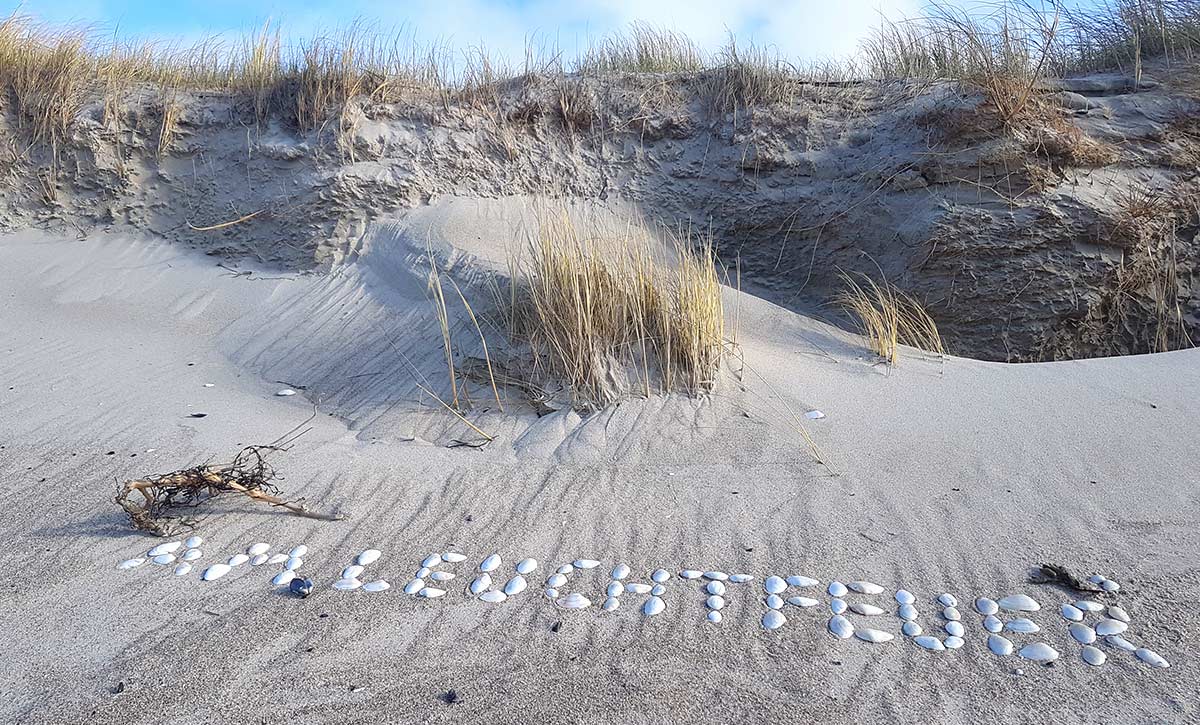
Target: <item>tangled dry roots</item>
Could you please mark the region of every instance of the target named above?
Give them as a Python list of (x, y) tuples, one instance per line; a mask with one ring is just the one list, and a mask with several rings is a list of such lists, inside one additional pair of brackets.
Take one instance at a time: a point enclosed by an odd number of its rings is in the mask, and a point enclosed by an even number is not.
[[(200, 519), (192, 512), (221, 494), (236, 493), (257, 501), (283, 508), (296, 515), (326, 520), (339, 520), (346, 517), (341, 514), (327, 514), (311, 510), (300, 500), (290, 503), (279, 496), (280, 490), (271, 482), (277, 477), (273, 468), (266, 462), (264, 454), (281, 449), (274, 446), (251, 446), (241, 450), (231, 463), (219, 465), (204, 465), (147, 478), (126, 481), (119, 489), (114, 501), (127, 513), (134, 528), (152, 532), (161, 536), (171, 536), (182, 530), (195, 528)], [(142, 500), (138, 500), (133, 494), (141, 494)]]

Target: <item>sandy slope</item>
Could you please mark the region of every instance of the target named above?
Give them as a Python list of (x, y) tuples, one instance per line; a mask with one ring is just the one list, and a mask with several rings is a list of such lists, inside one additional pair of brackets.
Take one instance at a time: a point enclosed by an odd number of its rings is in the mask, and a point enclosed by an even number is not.
[[(742, 299), (740, 333), (747, 364), (744, 388), (730, 380), (709, 400), (637, 399), (595, 416), (482, 413), (478, 419), (500, 439), (483, 450), (445, 448), (464, 431), (415, 392), (399, 349), (421, 370), (437, 370), (424, 296), (397, 231), (389, 228), (352, 263), (327, 275), (231, 274), (208, 259), (157, 243), (116, 237), (70, 240), (28, 234), (0, 239), (0, 496), (0, 622), (8, 665), (0, 671), (0, 720), (24, 722), (666, 722), (670, 721), (851, 722), (1163, 722), (1200, 717), (1194, 652), (1200, 612), (1200, 511), (1195, 412), (1200, 401), (1200, 356), (1194, 352), (1026, 366), (907, 358), (892, 371), (870, 365), (848, 335), (751, 298)], [(310, 415), (310, 400), (274, 397), (280, 381), (307, 386), (320, 411), (300, 446), (276, 460), (286, 492), (353, 515), (345, 523), (320, 523), (230, 503), (203, 528), (207, 564), (257, 541), (310, 545), (308, 573), (318, 579), (318, 594), (302, 602), (269, 591), (267, 570), (246, 568), (212, 584), (149, 567), (121, 573), (112, 567), (155, 542), (129, 532), (110, 500), (116, 481), (230, 455), (242, 445), (269, 441)], [(932, 597), (949, 590), (963, 600), (1025, 591), (1040, 600), (1042, 635), (1012, 635), (1018, 646), (1041, 637), (1065, 654), (1052, 668), (988, 653), (979, 615), (964, 608), (966, 647), (936, 656), (900, 640), (883, 646), (834, 639), (824, 630), (829, 595), (818, 609), (788, 609), (789, 624), (772, 634), (761, 630), (761, 580), (770, 573), (878, 581), (889, 592), (868, 599), (892, 611), (891, 592), (899, 586), (917, 593), (925, 629), (939, 628)], [(732, 590), (721, 626), (706, 624), (700, 588), (673, 577), (664, 614), (647, 620), (632, 595), (615, 613), (561, 611), (540, 595), (549, 568), (583, 555), (604, 561), (575, 585), (598, 603), (609, 567), (626, 561), (642, 581), (655, 566), (747, 571), (757, 580)], [(1114, 649), (1104, 668), (1086, 667), (1056, 610), (1066, 592), (1024, 583), (1025, 567), (1043, 559), (1111, 576), (1123, 584), (1116, 599), (1134, 618), (1129, 638), (1168, 657), (1171, 669), (1155, 670)], [(499, 606), (464, 596), (468, 567), (495, 550), (511, 564), (527, 555), (543, 562), (525, 594)], [(418, 602), (398, 590), (426, 554), (451, 547), (470, 555), (445, 599)], [(356, 552), (370, 545), (386, 552), (374, 570), (396, 586), (383, 594), (334, 593), (327, 584)], [(829, 416), (808, 425), (830, 462), (813, 464), (784, 411), (816, 408)], [(876, 626), (898, 634), (900, 621), (887, 615)], [(452, 688), (462, 700), (453, 706), (438, 698)]]

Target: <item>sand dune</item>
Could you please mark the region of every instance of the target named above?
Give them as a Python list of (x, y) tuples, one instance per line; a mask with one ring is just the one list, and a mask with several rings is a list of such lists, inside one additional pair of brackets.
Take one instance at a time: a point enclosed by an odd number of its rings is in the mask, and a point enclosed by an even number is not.
[[(853, 335), (744, 294), (738, 301), (745, 369), (702, 400), (673, 396), (629, 400), (597, 414), (482, 411), (472, 419), (498, 437), (484, 449), (446, 447), (464, 428), (413, 387), (414, 369), (431, 376), (442, 363), (418, 265), (427, 244), (468, 284), (497, 263), (468, 240), (510, 231), (511, 217), (452, 199), (420, 216), (373, 226), (360, 250), (327, 273), (287, 273), (242, 265), (245, 276), (163, 242), (113, 234), (71, 240), (27, 231), (0, 239), (0, 473), (3, 477), (0, 619), (9, 664), (0, 675), (0, 714), (14, 722), (660, 722), (694, 720), (798, 722), (1182, 722), (1197, 718), (1200, 516), (1196, 475), (1200, 356), (1194, 351), (1018, 367), (906, 351), (900, 366), (876, 366)], [(116, 563), (143, 554), (156, 540), (133, 533), (110, 498), (118, 481), (230, 456), (244, 445), (268, 442), (310, 416), (319, 411), (296, 448), (274, 459), (287, 494), (351, 514), (346, 522), (312, 522), (244, 503), (225, 501), (201, 528), (205, 566), (264, 540), (279, 550), (304, 542), (317, 593), (301, 601), (268, 586), (273, 567), (242, 567), (207, 584), (150, 564), (119, 572)], [(893, 591), (912, 591), (926, 631), (941, 628), (934, 597), (948, 591), (961, 599), (966, 643), (957, 651), (929, 654), (904, 637), (886, 644), (836, 640), (825, 630), (830, 596), (816, 588), (817, 608), (786, 607), (787, 625), (765, 632), (762, 581), (771, 574), (878, 582), (886, 592), (850, 600), (878, 603), (888, 614), (853, 620), (899, 635)], [(1057, 609), (1077, 596), (1026, 581), (1026, 568), (1043, 560), (1112, 577), (1122, 589), (1102, 599), (1130, 612), (1129, 640), (1164, 655), (1171, 667), (1157, 670), (1114, 648), (1103, 667), (1086, 666)], [(666, 612), (645, 618), (635, 594), (614, 612), (562, 610), (542, 595), (543, 579), (558, 565), (581, 557), (602, 561), (570, 584), (599, 605), (611, 567), (626, 562), (639, 582), (657, 567), (751, 573), (753, 582), (731, 586), (720, 625), (707, 623), (701, 586), (674, 575), (666, 586)], [(971, 599), (1026, 592), (1040, 602), (1038, 635), (1011, 635), (1016, 646), (1044, 640), (1063, 654), (1051, 667), (991, 653)], [(504, 579), (523, 556), (542, 562), (523, 595), (493, 606), (465, 594), (471, 569), (499, 551)], [(421, 601), (399, 591), (427, 554), (452, 549), (468, 555), (444, 598)], [(368, 546), (385, 552), (369, 571), (394, 585), (378, 595), (329, 589), (341, 568)], [(827, 458), (815, 463), (791, 416), (812, 408), (827, 417), (805, 423)], [(302, 395), (275, 396), (286, 385)]]

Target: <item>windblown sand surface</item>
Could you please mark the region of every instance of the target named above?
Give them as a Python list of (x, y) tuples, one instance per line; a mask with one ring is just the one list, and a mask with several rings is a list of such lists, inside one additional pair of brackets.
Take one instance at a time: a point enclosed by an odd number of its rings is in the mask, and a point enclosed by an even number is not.
[[(0, 475), (3, 479), (0, 616), (6, 665), (0, 673), (0, 719), (12, 722), (934, 722), (1184, 722), (1200, 717), (1196, 639), (1200, 634), (1199, 355), (1195, 352), (1014, 366), (907, 354), (895, 368), (874, 365), (853, 336), (746, 295), (729, 294), (746, 363), (741, 383), (730, 373), (711, 397), (633, 400), (593, 416), (489, 411), (472, 418), (499, 438), (483, 449), (446, 447), (469, 432), (413, 387), (413, 367), (433, 375), (442, 362), (414, 258), (429, 240), (462, 280), (488, 265), (453, 249), (497, 230), (451, 204), (429, 218), (376, 228), (362, 249), (328, 274), (233, 273), (207, 258), (162, 243), (115, 236), (74, 239), (27, 233), (0, 239)], [(118, 481), (230, 457), (244, 445), (269, 442), (313, 413), (319, 412), (295, 449), (274, 459), (287, 494), (352, 515), (337, 524), (300, 519), (247, 503), (224, 501), (203, 525), (205, 564), (221, 561), (255, 541), (310, 546), (305, 573), (318, 581), (312, 598), (297, 600), (269, 588), (274, 567), (242, 568), (214, 583), (149, 565), (117, 572), (118, 561), (143, 554), (156, 540), (132, 532), (111, 499)], [(948, 591), (962, 599), (967, 643), (958, 651), (929, 654), (902, 637), (882, 646), (834, 639), (826, 630), (829, 597), (821, 588), (819, 608), (786, 608), (787, 626), (763, 632), (762, 579), (794, 574), (882, 583), (880, 629), (899, 634), (891, 593), (901, 587), (916, 593), (925, 630), (940, 629), (933, 597)], [(732, 587), (721, 625), (708, 624), (700, 586), (673, 576), (659, 617), (642, 617), (637, 596), (612, 613), (561, 610), (540, 594), (551, 568), (581, 556), (604, 562), (571, 584), (598, 604), (611, 566), (625, 561), (642, 582), (654, 567), (754, 573), (754, 582)], [(1045, 560), (1121, 582), (1114, 598), (1134, 618), (1127, 638), (1164, 655), (1172, 667), (1156, 670), (1113, 648), (1104, 667), (1088, 667), (1056, 610), (1076, 595), (1026, 582), (1026, 568)], [(1019, 592), (1041, 601), (1039, 635), (1011, 635), (1017, 645), (1046, 640), (1064, 656), (1050, 667), (990, 653), (971, 599)], [(542, 562), (527, 592), (499, 606), (465, 595), (473, 566), (492, 552), (502, 553), (505, 576), (526, 555)], [(399, 591), (428, 553), (454, 548), (470, 556), (441, 600), (417, 600)], [(329, 582), (367, 546), (385, 552), (372, 571), (394, 584), (387, 593), (334, 592)], [(805, 423), (829, 460), (814, 464), (790, 414), (815, 408), (828, 417)], [(284, 385), (306, 390), (290, 399), (273, 395)]]

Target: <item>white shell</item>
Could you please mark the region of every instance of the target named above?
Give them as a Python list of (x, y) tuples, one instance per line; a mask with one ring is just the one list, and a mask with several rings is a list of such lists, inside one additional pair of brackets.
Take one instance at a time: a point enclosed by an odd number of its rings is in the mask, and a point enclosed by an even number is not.
[(1156, 652), (1147, 648), (1139, 648), (1135, 651), (1138, 659), (1154, 667), (1161, 668), (1167, 668), (1170, 666), (1168, 661)]
[(437, 598), (445, 595), (446, 591), (442, 589), (430, 587), (423, 587), (417, 595), (426, 598)]
[(516, 569), (518, 573), (523, 575), (528, 574), (536, 570), (538, 566), (538, 560), (531, 558), (525, 558), (518, 562)]
[(259, 542), (254, 544), (253, 544), (248, 548), (246, 553), (251, 557), (266, 553), (270, 548), (270, 544), (265, 542)]
[(620, 563), (610, 571), (610, 575), (613, 580), (622, 580), (629, 576), (631, 570), (629, 566), (623, 563)]
[(1095, 646), (1087, 645), (1082, 648), (1082, 659), (1088, 664), (1094, 666), (1100, 666), (1104, 664), (1107, 658), (1106, 654)]
[(1003, 636), (996, 634), (989, 634), (988, 639), (988, 647), (990, 651), (997, 655), (1004, 656), (1010, 655), (1013, 651), (1014, 647), (1012, 642)]
[(1059, 657), (1059, 653), (1050, 645), (1043, 642), (1037, 642), (1024, 646), (1018, 653), (1020, 657), (1041, 663), (1054, 661)]
[(815, 410), (806, 411), (805, 415), (806, 419), (815, 420), (821, 419), (825, 417), (825, 415), (822, 411), (813, 409)]
[(1113, 619), (1105, 619), (1096, 625), (1095, 630), (1097, 635), (1104, 636), (1119, 635), (1123, 633), (1128, 629), (1128, 625), (1124, 622)]
[(483, 573), (473, 581), (469, 587), (470, 594), (477, 595), (486, 590), (490, 587), (492, 581), (490, 575), (486, 573)]
[(128, 570), (139, 566), (145, 563), (146, 559), (142, 558), (133, 558), (121, 562), (117, 566), (118, 569), (123, 570)]
[(575, 568), (572, 564), (568, 563), (560, 566), (556, 571), (556, 573), (567, 575), (572, 573)]
[(670, 572), (660, 568), (651, 573), (651, 578), (653, 582), (660, 583), (666, 582), (670, 577)]
[(188, 574), (192, 568), (192, 564), (185, 562), (183, 562), (176, 565), (174, 569), (174, 575), (178, 576), (182, 576)]
[(919, 624), (913, 621), (905, 621), (902, 625), (902, 631), (905, 636), (915, 637), (922, 634), (922, 629)]
[(932, 651), (941, 651), (945, 649), (941, 641), (936, 637), (925, 635), (917, 636), (913, 639), (914, 642), (923, 648)]
[(726, 586), (723, 582), (714, 580), (707, 583), (705, 588), (708, 594), (717, 595), (724, 595), (726, 592)]
[(716, 595), (712, 595), (707, 598), (706, 603), (707, 608), (714, 610), (722, 609), (725, 605), (723, 597)]
[(802, 575), (794, 575), (787, 577), (786, 581), (790, 586), (805, 587), (810, 587), (820, 585), (820, 580)]
[(456, 552), (448, 551), (442, 553), (441, 557), (443, 561), (450, 563), (459, 563), (464, 561), (467, 559), (466, 555)]
[(356, 578), (342, 578), (333, 583), (333, 588), (342, 591), (347, 591), (356, 589), (362, 586), (362, 582)]
[(284, 570), (275, 575), (271, 581), (272, 584), (276, 586), (281, 586), (289, 584), (296, 576), (295, 572), (291, 570)]
[(881, 630), (868, 628), (861, 628), (854, 631), (856, 637), (864, 641), (872, 643), (885, 643), (893, 640), (895, 636), (890, 633)]
[(625, 591), (636, 594), (649, 594), (652, 590), (652, 586), (644, 583), (629, 583), (624, 585), (625, 587)]
[(769, 609), (763, 616), (762, 621), (762, 625), (764, 629), (769, 631), (777, 629), (783, 626), (787, 621), (785, 616), (777, 610), (773, 609)]
[(1091, 600), (1079, 600), (1074, 603), (1075, 607), (1083, 611), (1090, 612), (1099, 612), (1105, 609), (1104, 605)]
[(957, 621), (961, 620), (961, 616), (957, 609), (951, 605), (943, 609), (942, 616), (949, 621)]
[(207, 581), (212, 581), (220, 578), (230, 572), (232, 568), (229, 564), (219, 563), (210, 566), (202, 573), (202, 580)]
[(898, 614), (901, 619), (907, 621), (912, 621), (916, 620), (918, 616), (918, 612), (914, 605), (910, 604), (903, 604), (899, 607)]
[(998, 606), (1002, 609), (1009, 611), (1036, 611), (1040, 610), (1040, 604), (1027, 595), (1021, 594), (1005, 596), (997, 602)]
[(1060, 611), (1064, 619), (1075, 622), (1082, 621), (1085, 615), (1080, 609), (1070, 604), (1064, 604), (1060, 606)]
[(565, 609), (583, 609), (590, 606), (591, 602), (588, 598), (581, 594), (574, 592), (557, 600), (557, 605)]
[(342, 570), (341, 577), (344, 579), (352, 579), (358, 577), (364, 570), (363, 566), (355, 564), (346, 567)]
[(902, 605), (912, 605), (915, 601), (915, 595), (914, 595), (906, 590), (901, 589), (895, 593), (894, 597), (897, 602)]
[(163, 566), (173, 563), (176, 558), (173, 554), (161, 554), (152, 558), (152, 563)]
[(658, 584), (654, 584), (649, 593), (654, 596), (660, 596), (665, 593), (665, 586)]
[(766, 597), (766, 603), (769, 608), (774, 609), (782, 609), (784, 603), (783, 599), (776, 594), (771, 594)]
[(259, 566), (267, 563), (269, 557), (265, 554), (257, 554), (259, 555), (252, 556), (249, 563), (253, 566)]
[(427, 556), (421, 563), (422, 567), (431, 568), (431, 569), (437, 567), (442, 561), (440, 553), (434, 553)]
[(1003, 622), (1000, 619), (993, 615), (988, 615), (984, 620), (984, 627), (988, 632), (995, 633), (1001, 632), (1004, 626)]
[(367, 592), (381, 592), (390, 588), (390, 584), (385, 580), (380, 579), (363, 584), (362, 589)]
[(962, 647), (964, 643), (964, 638), (957, 636), (949, 636), (944, 641), (944, 645), (946, 649), (957, 649)]
[(723, 581), (728, 579), (728, 575), (726, 573), (718, 571), (707, 571), (702, 574), (706, 579)]
[(203, 542), (203, 538), (197, 535), (193, 535), (188, 538), (184, 541), (184, 546), (189, 549), (198, 548)]
[(1082, 644), (1090, 644), (1096, 641), (1097, 635), (1095, 631), (1091, 627), (1078, 622), (1069, 625), (1069, 631), (1072, 637), (1078, 642)]
[(884, 588), (877, 584), (867, 581), (852, 581), (847, 586), (853, 591), (865, 594), (879, 594), (883, 592)]
[(805, 608), (815, 606), (820, 602), (816, 599), (800, 596), (793, 596), (786, 599), (787, 603), (798, 607)]
[(1088, 577), (1087, 581), (1094, 584), (1098, 584), (1102, 583), (1105, 579), (1105, 577), (1099, 574), (1093, 574)]
[(1109, 645), (1124, 651), (1133, 652), (1137, 649), (1134, 645), (1124, 638), (1118, 635), (1114, 635), (1105, 637), (1105, 642)]
[(703, 576), (703, 572), (696, 570), (682, 570), (679, 575), (682, 578), (690, 580), (699, 578)]
[(281, 564), (285, 562), (289, 559), (289, 555), (284, 553), (276, 553), (269, 557), (266, 562), (269, 565)]
[(557, 599), (559, 595), (559, 591), (554, 588), (549, 588), (544, 591), (545, 596), (550, 599)]
[(430, 576), (431, 579), (436, 582), (444, 582), (452, 580), (455, 578), (455, 574), (445, 571), (433, 571)]
[(414, 578), (407, 583), (403, 589), (404, 593), (411, 595), (418, 594), (425, 586), (425, 582), (420, 578)]
[(647, 616), (653, 616), (662, 612), (665, 608), (665, 602), (660, 597), (652, 596), (645, 603), (643, 607), (643, 613)]
[(715, 610), (710, 610), (706, 616), (707, 621), (714, 624), (719, 624), (722, 620), (722, 616), (720, 612)]
[(232, 556), (227, 562), (229, 566), (234, 567), (239, 566), (249, 561), (249, 556), (243, 553), (239, 553)]
[(937, 601), (945, 607), (957, 607), (958, 603), (956, 597), (949, 593), (944, 593), (939, 596)]
[(780, 577), (772, 575), (767, 578), (764, 582), (764, 587), (765, 591), (771, 594), (777, 594), (783, 592), (787, 587), (786, 582)]
[(846, 639), (853, 636), (854, 628), (850, 621), (841, 615), (835, 615), (829, 620), (828, 627), (830, 632), (840, 639)]
[(274, 395), (281, 397), (287, 397), (295, 395), (296, 391), (292, 389), (288, 388), (284, 388), (277, 391)]
[(736, 573), (730, 575), (729, 580), (732, 583), (745, 583), (750, 581), (754, 578), (753, 575), (742, 573)]
[(556, 573), (550, 576), (546, 581), (546, 583), (549, 587), (556, 588), (562, 587), (567, 582), (567, 578), (565, 575)]
[(494, 590), (490, 590), (479, 595), (479, 599), (485, 602), (492, 603), (499, 603), (504, 601), (507, 599), (507, 595), (500, 591)]
[(173, 541), (156, 545), (147, 552), (147, 556), (152, 558), (159, 555), (175, 553), (181, 546), (183, 542), (177, 541)]
[(527, 587), (527, 581), (522, 575), (516, 575), (507, 582), (504, 587), (504, 593), (508, 596), (514, 596), (524, 591)]
[(1106, 592), (1112, 593), (1117, 591), (1120, 589), (1120, 585), (1117, 582), (1110, 579), (1106, 579), (1106, 580), (1100, 583), (1101, 588)]
[(360, 553), (356, 558), (356, 564), (365, 567), (379, 560), (382, 554), (381, 550), (375, 549), (367, 549)]
[(1107, 606), (1107, 614), (1112, 619), (1126, 623), (1130, 623), (1131, 619), (1127, 612), (1121, 607), (1114, 605)]
[(1012, 632), (1023, 633), (1034, 633), (1039, 631), (1040, 627), (1032, 621), (1026, 618), (1018, 618), (1005, 623), (1005, 629)]
[(828, 586), (827, 591), (831, 596), (838, 597), (846, 596), (848, 590), (845, 585), (838, 581), (833, 581)]
[(588, 559), (577, 559), (572, 563), (577, 568), (586, 570), (597, 567), (601, 564), (598, 560)]
[(294, 547), (289, 551), (289, 555), (293, 557), (302, 557), (306, 555), (308, 551), (308, 547), (303, 544)]
[(291, 570), (295, 570), (299, 568), (303, 563), (302, 559), (294, 555), (289, 557), (284, 566), (285, 569)]
[(848, 608), (847, 603), (843, 600), (839, 598), (831, 599), (830, 607), (833, 614), (839, 615), (844, 613)]
[(624, 591), (624, 584), (620, 581), (615, 580), (610, 582), (606, 589), (606, 595), (610, 598), (615, 598), (620, 596)]
[(965, 629), (961, 622), (955, 621), (951, 621), (946, 623), (944, 628), (947, 633), (952, 636), (963, 637), (965, 632)]
[(619, 599), (613, 598), (607, 598), (601, 606), (601, 609), (606, 612), (612, 611), (619, 607), (620, 603)]
[(884, 610), (877, 606), (870, 604), (856, 601), (850, 605), (851, 611), (864, 616), (875, 616), (883, 614)]
[(975, 600), (975, 608), (978, 613), (985, 615), (992, 615), (999, 611), (999, 605), (992, 599), (985, 597), (980, 597)]
[(479, 568), (481, 572), (491, 572), (500, 566), (502, 559), (498, 553), (494, 553), (486, 558), (481, 564)]

